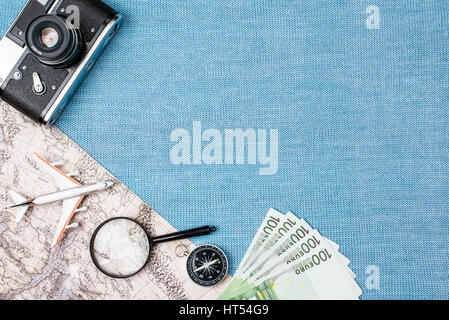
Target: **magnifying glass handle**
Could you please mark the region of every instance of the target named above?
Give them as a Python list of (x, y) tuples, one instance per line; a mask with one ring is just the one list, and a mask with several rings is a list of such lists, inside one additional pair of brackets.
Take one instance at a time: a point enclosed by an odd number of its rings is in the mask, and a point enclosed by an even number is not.
[(184, 239), (197, 236), (206, 235), (207, 235), (215, 231), (216, 231), (216, 227), (212, 226), (203, 226), (205, 227), (196, 228), (188, 230), (178, 232), (162, 236), (154, 237), (153, 239), (153, 243), (160, 243), (164, 242), (177, 240)]

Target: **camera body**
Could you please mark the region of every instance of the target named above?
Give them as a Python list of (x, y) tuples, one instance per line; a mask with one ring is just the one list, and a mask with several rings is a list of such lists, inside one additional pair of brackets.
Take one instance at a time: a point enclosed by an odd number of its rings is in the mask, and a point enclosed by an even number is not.
[(99, 0), (28, 0), (26, 4), (6, 33), (0, 41), (0, 97), (28, 117), (47, 126), (51, 125), (58, 117), (120, 26), (122, 21), (122, 16), (114, 10)]

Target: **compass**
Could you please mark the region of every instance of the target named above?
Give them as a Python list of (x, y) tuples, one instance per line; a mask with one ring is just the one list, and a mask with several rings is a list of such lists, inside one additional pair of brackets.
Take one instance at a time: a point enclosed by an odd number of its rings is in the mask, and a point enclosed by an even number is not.
[(228, 270), (228, 261), (226, 256), (220, 248), (212, 245), (201, 245), (191, 252), (187, 260), (187, 272), (191, 279), (196, 283), (202, 286), (212, 286), (218, 284), (226, 277)]

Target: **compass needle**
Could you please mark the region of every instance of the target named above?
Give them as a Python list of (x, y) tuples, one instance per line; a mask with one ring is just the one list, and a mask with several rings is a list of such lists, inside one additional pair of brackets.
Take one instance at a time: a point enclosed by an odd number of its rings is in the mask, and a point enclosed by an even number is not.
[(189, 256), (187, 262), (187, 270), (190, 277), (197, 284), (204, 286), (212, 286), (218, 284), (226, 277), (228, 269), (228, 263), (227, 258), (223, 251), (217, 247), (212, 245), (202, 245), (195, 249)]

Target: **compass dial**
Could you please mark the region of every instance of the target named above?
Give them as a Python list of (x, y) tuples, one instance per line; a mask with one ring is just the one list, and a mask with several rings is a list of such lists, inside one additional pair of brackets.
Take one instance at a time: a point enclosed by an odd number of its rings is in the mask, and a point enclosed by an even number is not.
[(211, 245), (203, 245), (196, 248), (189, 256), (187, 262), (187, 270), (190, 277), (197, 284), (204, 286), (212, 286), (218, 284), (226, 277), (228, 270), (228, 261), (226, 256), (222, 250), (215, 246)]

